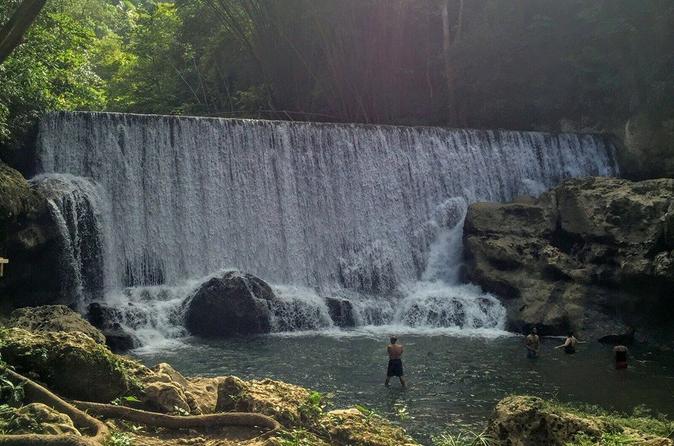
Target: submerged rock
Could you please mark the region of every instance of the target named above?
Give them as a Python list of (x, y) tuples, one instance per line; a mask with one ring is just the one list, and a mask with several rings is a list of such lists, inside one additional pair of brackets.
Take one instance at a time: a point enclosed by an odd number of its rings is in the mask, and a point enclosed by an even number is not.
[(262, 280), (250, 274), (233, 271), (225, 273), (222, 277), (211, 279), (202, 285), (187, 303), (185, 313), (185, 326), (192, 334), (207, 337), (224, 337), (262, 333), (268, 333), (271, 329), (272, 303), (277, 299), (269, 285)]
[(545, 334), (563, 334), (568, 330), (580, 331), (582, 335), (596, 337), (626, 331), (628, 325), (637, 326), (653, 322), (667, 324), (674, 315), (669, 301), (674, 284), (674, 244), (670, 243), (669, 230), (670, 217), (674, 211), (674, 180), (668, 179), (646, 181), (637, 183), (613, 178), (587, 178), (567, 181), (534, 201), (505, 204), (480, 203), (470, 206), (464, 228), (465, 252), (468, 266), (466, 278), (500, 297), (507, 309), (509, 328), (519, 330), (535, 325), (543, 329)]
[(21, 308), (16, 310), (11, 313), (7, 326), (24, 329), (29, 331), (38, 332), (81, 332), (88, 336), (98, 343), (105, 344), (105, 338), (102, 333), (88, 322), (78, 313), (63, 305), (50, 305), (48, 306)]
[(356, 323), (355, 321), (353, 304), (349, 301), (344, 299), (328, 298), (326, 300), (330, 317), (335, 325), (341, 327), (346, 328), (355, 327)]

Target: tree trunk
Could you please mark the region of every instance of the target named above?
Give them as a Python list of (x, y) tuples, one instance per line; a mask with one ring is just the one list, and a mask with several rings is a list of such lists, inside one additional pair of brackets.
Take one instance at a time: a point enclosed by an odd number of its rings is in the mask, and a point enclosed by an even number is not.
[(24, 0), (19, 6), (7, 24), (0, 28), (0, 64), (2, 64), (16, 47), (20, 44), (23, 37), (46, 3), (46, 0)]

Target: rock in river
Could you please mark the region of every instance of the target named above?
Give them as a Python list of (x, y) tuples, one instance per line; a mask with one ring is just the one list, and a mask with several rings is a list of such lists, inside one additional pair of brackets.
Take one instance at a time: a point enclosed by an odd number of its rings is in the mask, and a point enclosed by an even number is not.
[(210, 279), (199, 288), (192, 298), (188, 300), (185, 315), (185, 325), (192, 334), (207, 337), (224, 337), (262, 333), (268, 333), (271, 329), (272, 304), (277, 298), (269, 285), (262, 280), (252, 275), (235, 271), (228, 271), (221, 277)]

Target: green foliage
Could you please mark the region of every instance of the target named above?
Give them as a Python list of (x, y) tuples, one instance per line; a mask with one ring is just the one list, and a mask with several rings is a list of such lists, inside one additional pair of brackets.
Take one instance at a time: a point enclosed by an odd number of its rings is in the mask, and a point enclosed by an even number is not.
[(125, 403), (141, 403), (141, 400), (136, 397), (131, 395), (132, 396), (125, 396), (119, 397), (111, 401), (111, 404), (116, 405), (122, 405)]
[[(412, 124), (445, 124), (457, 126), (515, 128), (558, 128), (562, 119), (572, 120), (579, 128), (619, 129), (628, 118), (641, 114), (666, 129), (674, 120), (674, 80), (670, 74), (674, 58), (674, 6), (667, 0), (605, 0), (574, 2), (551, 0), (520, 2), (489, 0), (439, 2), (434, 0), (184, 0), (168, 1), (52, 0), (12, 56), (0, 68), (0, 145), (22, 136), (40, 114), (52, 110), (107, 110), (131, 112)], [(10, 0), (0, 4), (0, 23), (6, 22), (19, 0)], [(443, 26), (441, 5), (447, 5), (449, 28)]]
[(328, 404), (331, 397), (330, 395), (315, 391), (312, 391), (304, 404), (299, 407), (299, 412), (304, 419), (311, 421), (315, 421), (320, 418)]
[(634, 408), (632, 413), (628, 414), (606, 410), (596, 405), (582, 404), (570, 404), (554, 403), (551, 407), (556, 410), (561, 410), (572, 413), (582, 417), (594, 417), (604, 422), (611, 427), (614, 432), (621, 433), (625, 427), (646, 434), (668, 438), (674, 434), (674, 422), (664, 415), (660, 414), (656, 415), (649, 409), (645, 406), (641, 405)]
[(439, 435), (432, 438), (433, 444), (435, 446), (492, 446), (496, 444), (495, 440), (484, 432), (477, 433), (475, 432), (470, 431), (466, 432), (461, 432), (457, 434), (445, 433)]
[(104, 444), (104, 446), (133, 446), (133, 442), (131, 438), (128, 434), (114, 430)]
[(23, 384), (14, 384), (4, 373), (0, 375), (0, 402), (4, 404), (8, 404), (14, 406), (19, 405), (23, 402), (24, 396), (24, 391)]
[(315, 446), (315, 436), (306, 430), (304, 429), (294, 429), (296, 430), (282, 432), (278, 439), (278, 446)]
[(363, 405), (357, 404), (353, 406), (365, 417), (366, 424), (367, 423), (371, 423), (374, 418), (378, 416), (376, 412), (373, 410)]
[(397, 416), (401, 422), (403, 422), (410, 418), (414, 419), (409, 414), (408, 408), (407, 407), (404, 403), (398, 402), (394, 404), (394, 410)]
[(10, 424), (14, 421), (15, 417), (15, 413), (14, 408), (6, 404), (2, 404), (0, 407), (0, 435), (8, 435), (11, 431)]
[(584, 434), (578, 435), (573, 443), (568, 443), (564, 446), (628, 446), (637, 444), (637, 441), (633, 438), (621, 433), (603, 433), (600, 439), (596, 439)]
[(103, 82), (95, 72), (89, 55), (95, 35), (93, 30), (77, 20), (64, 9), (50, 5), (41, 15), (38, 21), (29, 31), (26, 37), (26, 44), (20, 45), (0, 67), (0, 142), (6, 142), (23, 134), (39, 114), (51, 110), (97, 109), (105, 105), (105, 95)]
[(138, 9), (133, 18), (134, 25), (129, 34), (123, 48), (116, 47), (117, 41), (110, 41), (102, 44), (111, 45), (115, 52), (102, 53), (110, 59), (106, 63), (112, 75), (109, 91), (109, 108), (114, 110), (159, 113), (172, 112), (174, 108), (180, 105), (176, 98), (181, 88), (179, 65), (182, 58), (181, 47), (177, 44), (176, 37), (180, 24), (175, 5), (171, 3), (153, 3), (146, 9)]
[(6, 404), (0, 404), (0, 435), (12, 434), (18, 431), (25, 432), (39, 432), (39, 423), (31, 418), (19, 416), (16, 411), (16, 408)]

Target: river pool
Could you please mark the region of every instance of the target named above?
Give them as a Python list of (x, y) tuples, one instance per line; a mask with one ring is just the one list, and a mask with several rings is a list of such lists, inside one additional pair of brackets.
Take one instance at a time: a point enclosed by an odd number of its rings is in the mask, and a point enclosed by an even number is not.
[[(332, 394), (335, 407), (344, 407), (359, 403), (402, 425), (422, 443), (429, 444), (431, 436), (448, 429), (455, 430), (460, 426), (481, 429), (497, 401), (510, 394), (528, 394), (568, 401), (596, 404), (606, 408), (630, 412), (635, 406), (644, 405), (655, 412), (674, 417), (674, 359), (672, 353), (656, 353), (634, 346), (628, 371), (613, 370), (611, 347), (595, 344), (581, 344), (577, 355), (567, 355), (553, 348), (561, 339), (544, 339), (541, 358), (527, 360), (522, 338), (495, 331), (432, 331), (404, 334), (399, 328), (379, 327), (345, 332), (297, 333), (213, 341), (191, 338), (134, 353), (138, 358), (149, 365), (167, 361), (185, 375), (236, 375), (244, 379), (273, 378)], [(404, 364), (408, 388), (402, 390), (396, 379), (390, 389), (383, 386), (385, 372), (387, 336), (391, 332), (397, 332), (405, 347)], [(400, 408), (405, 408), (408, 416), (399, 419)]]

